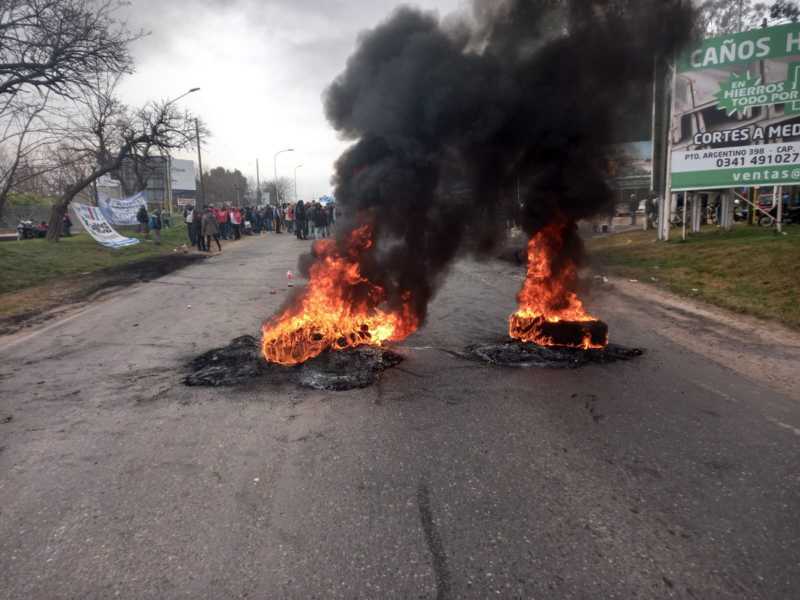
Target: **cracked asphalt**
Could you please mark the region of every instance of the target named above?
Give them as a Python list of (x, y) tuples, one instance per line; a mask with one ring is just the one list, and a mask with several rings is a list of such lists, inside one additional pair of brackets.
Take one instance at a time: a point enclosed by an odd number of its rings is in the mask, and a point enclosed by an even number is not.
[(607, 320), (613, 341), (647, 350), (637, 361), (566, 370), (506, 369), (466, 361), (452, 354), (468, 344), (501, 338), (523, 271), (505, 262), (459, 262), (433, 303), (427, 326), (395, 348), (407, 358), (371, 388), (340, 393), (255, 384), (233, 389), (188, 388), (179, 383), (188, 359), (241, 335), (254, 333), (286, 296), (286, 275), (307, 243), (274, 234), (227, 246), (223, 254), (149, 283), (136, 285), (61, 319), (0, 340), (0, 598), (547, 598), (796, 598), (800, 587), (800, 426), (796, 371), (800, 337), (787, 332), (781, 345), (716, 321), (705, 312), (665, 307), (662, 300), (623, 282), (588, 296), (590, 310)]

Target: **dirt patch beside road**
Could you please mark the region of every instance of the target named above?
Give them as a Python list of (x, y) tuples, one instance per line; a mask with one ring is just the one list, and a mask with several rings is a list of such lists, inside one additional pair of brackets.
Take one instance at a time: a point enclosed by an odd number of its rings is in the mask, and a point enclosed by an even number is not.
[(44, 284), (0, 295), (0, 335), (8, 335), (26, 327), (38, 324), (53, 318), (84, 303), (95, 300), (117, 289), (137, 283), (153, 280), (206, 258), (200, 254), (172, 254), (158, 256), (81, 275), (77, 275), (51, 280)]

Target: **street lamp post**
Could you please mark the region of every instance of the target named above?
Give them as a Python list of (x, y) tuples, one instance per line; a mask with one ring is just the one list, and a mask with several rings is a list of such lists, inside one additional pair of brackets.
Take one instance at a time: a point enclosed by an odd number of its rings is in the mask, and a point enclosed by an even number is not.
[(204, 208), (203, 177), (202, 161), (200, 141), (199, 122), (197, 118), (195, 118), (195, 129), (197, 150), (199, 173), (200, 171), (198, 194), (195, 210), (201, 210)]
[(296, 165), (294, 169), (294, 200), (296, 204), (298, 200), (297, 187), (297, 169), (302, 167), (303, 166), (302, 162), (301, 164)]
[[(168, 199), (168, 204), (169, 214), (173, 215), (173, 193), (171, 179), (171, 155), (167, 152), (166, 168), (167, 172), (166, 177), (166, 183), (167, 183), (165, 192)], [(190, 89), (181, 95), (167, 102), (165, 106), (170, 106), (189, 94), (199, 91), (200, 87), (195, 87)], [(200, 155), (199, 138), (199, 129), (197, 126), (197, 121), (195, 118), (196, 130), (196, 138), (198, 146), (198, 160)], [(202, 180), (202, 168), (201, 170), (201, 182)]]
[(256, 158), (256, 184), (257, 182), (256, 191), (256, 206), (259, 207), (261, 206), (261, 192), (260, 183), (259, 162)]
[(279, 206), (280, 202), (278, 187), (277, 162), (277, 157), (281, 154), (287, 152), (292, 152), (295, 150), (292, 148), (281, 150), (274, 154), (274, 180), (275, 200), (274, 202), (276, 206)]

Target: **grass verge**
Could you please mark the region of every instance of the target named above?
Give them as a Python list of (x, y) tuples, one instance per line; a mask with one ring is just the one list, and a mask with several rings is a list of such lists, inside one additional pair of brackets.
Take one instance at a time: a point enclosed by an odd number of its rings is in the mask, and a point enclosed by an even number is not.
[(105, 269), (113, 268), (159, 256), (172, 254), (176, 247), (188, 242), (185, 224), (162, 230), (162, 244), (157, 246), (152, 240), (144, 240), (144, 236), (122, 230), (122, 235), (142, 239), (141, 243), (134, 246), (113, 250), (100, 245), (78, 227), (79, 234), (63, 238), (58, 243), (50, 243), (43, 239), (6, 242), (0, 243), (0, 294), (18, 290), (41, 284), (51, 280), (76, 275), (83, 275)]
[(657, 242), (655, 232), (637, 231), (590, 239), (587, 244), (593, 265), (604, 272), (662, 286), (680, 295), (699, 299), (733, 311), (779, 321), (795, 328), (800, 328), (800, 280), (797, 275), (800, 270), (800, 225), (785, 227), (786, 235), (777, 235), (772, 229), (740, 226), (729, 232), (710, 228), (683, 241), (677, 240), (661, 243)]
[[(0, 280), (0, 335), (11, 333), (25, 326), (47, 320), (69, 305), (89, 300), (109, 290), (159, 277), (203, 258), (202, 254), (178, 252), (174, 250), (187, 242), (185, 225), (163, 230), (161, 246), (145, 239), (135, 246), (113, 250), (103, 247), (83, 232), (54, 244), (41, 240), (31, 240), (0, 243), (0, 272), (4, 273)], [(143, 239), (139, 234), (123, 233)]]

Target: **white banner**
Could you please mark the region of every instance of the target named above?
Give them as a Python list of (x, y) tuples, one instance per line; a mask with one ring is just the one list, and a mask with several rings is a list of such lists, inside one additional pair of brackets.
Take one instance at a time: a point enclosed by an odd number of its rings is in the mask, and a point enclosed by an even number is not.
[(146, 192), (142, 191), (130, 197), (117, 199), (105, 197), (103, 194), (98, 194), (98, 205), (106, 220), (111, 224), (121, 226), (134, 226), (138, 224), (137, 218), (137, 213), (142, 206), (146, 206)]
[(70, 206), (86, 231), (97, 241), (101, 244), (114, 249), (132, 245), (139, 243), (139, 240), (135, 238), (129, 238), (122, 236), (110, 226), (99, 209), (94, 207), (72, 202)]

